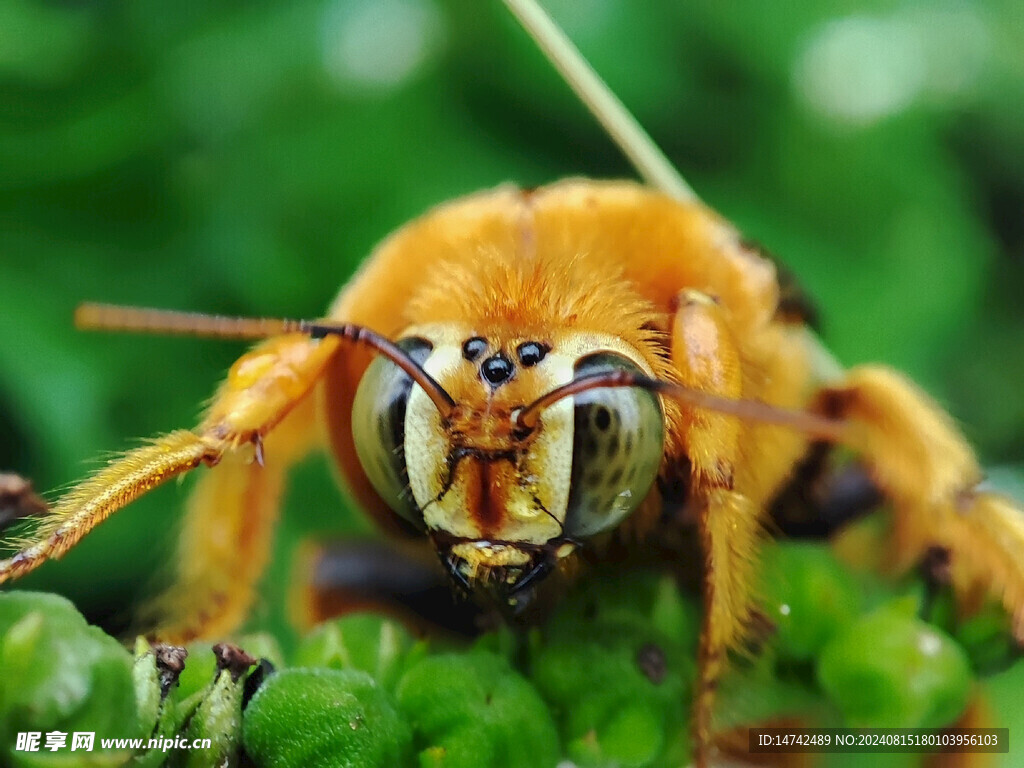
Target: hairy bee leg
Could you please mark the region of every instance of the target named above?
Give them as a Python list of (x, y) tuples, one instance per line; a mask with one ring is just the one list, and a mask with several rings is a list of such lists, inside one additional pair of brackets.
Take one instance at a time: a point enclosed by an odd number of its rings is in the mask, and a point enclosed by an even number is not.
[(226, 446), (216, 467), (201, 479), (189, 499), (176, 555), (176, 573), (171, 586), (144, 610), (142, 620), (156, 627), (154, 634), (164, 641), (179, 643), (202, 637), (222, 636), (233, 631), (244, 619), (255, 597), (255, 586), (267, 563), (287, 469), (313, 447), (318, 437), (312, 389), (336, 345), (332, 342), (318, 344), (303, 336), (287, 336), (267, 340), (236, 361), (209, 408), (199, 431)]
[(178, 543), (172, 585), (144, 608), (140, 624), (162, 641), (180, 644), (202, 637), (223, 637), (243, 623), (255, 597), (255, 588), (268, 560), (288, 468), (308, 451), (315, 433), (313, 398), (307, 397), (262, 440), (266, 457), (262, 466), (249, 452), (228, 452), (214, 470), (204, 475), (190, 495)]
[[(698, 659), (698, 676), (694, 718), (696, 763), (703, 767), (709, 760), (713, 728), (712, 717), (717, 683), (725, 664), (727, 651), (741, 640), (749, 612), (749, 586), (752, 577), (754, 557), (761, 528), (757, 510), (750, 500), (733, 489), (733, 471), (739, 452), (742, 423), (732, 416), (696, 409), (685, 415), (682, 447), (690, 462), (690, 486), (698, 507), (699, 536), (706, 563), (703, 594), (704, 609)], [(738, 351), (718, 304), (711, 298), (694, 290), (681, 292), (673, 322), (671, 346), (673, 361), (682, 384), (725, 397), (738, 398), (742, 393), (742, 378)]]
[(818, 393), (816, 407), (826, 414), (847, 420), (850, 447), (859, 452), (872, 478), (894, 507), (893, 565), (902, 571), (919, 561), (931, 545), (949, 550), (954, 584), (962, 596), (980, 585), (1001, 602), (1012, 617), (1015, 637), (1024, 642), (1024, 511), (1008, 499), (976, 489), (983, 475), (971, 450), (947, 414), (902, 375), (883, 367), (867, 366), (850, 371), (845, 380)]
[(748, 498), (732, 490), (720, 488), (706, 491), (698, 522), (699, 538), (706, 562), (703, 590), (704, 608), (698, 654), (698, 673), (694, 720), (696, 762), (699, 767), (708, 763), (713, 734), (713, 712), (718, 683), (727, 661), (727, 653), (742, 641), (750, 614), (750, 585), (753, 579), (755, 559), (761, 529), (757, 508)]
[(229, 634), (244, 621), (255, 598), (257, 583), (268, 561), (288, 469), (312, 447), (316, 435), (314, 399), (306, 396), (270, 433), (260, 439), (265, 458), (262, 464), (248, 451), (229, 451), (211, 472), (204, 474), (190, 495), (178, 541), (172, 584), (143, 609), (140, 625), (162, 641), (180, 644), (202, 637), (219, 637)]
[[(679, 293), (672, 329), (671, 355), (681, 383), (685, 386), (735, 400), (742, 396), (742, 377), (738, 350), (717, 303), (710, 297), (693, 289)], [(732, 483), (732, 468), (737, 456), (742, 422), (733, 416), (708, 410), (693, 408), (685, 413), (683, 421), (683, 449), (690, 461), (695, 482), (710, 487), (721, 487)]]
[(214, 466), (223, 461), (227, 475), (233, 475), (229, 467), (240, 461), (239, 449), (259, 447), (267, 432), (277, 425), (309, 392), (337, 344), (332, 340), (315, 343), (304, 335), (273, 338), (260, 345), (236, 362), (197, 431), (176, 431), (123, 455), (78, 485), (58, 500), (20, 551), (0, 563), (0, 582), (21, 576), (51, 558), (60, 557), (103, 520), (149, 490), (204, 463)]
[(53, 505), (36, 530), (13, 556), (0, 562), (0, 583), (23, 576), (48, 560), (61, 557), (95, 527), (115, 512), (154, 487), (171, 478), (193, 469), (203, 462), (215, 462), (220, 454), (216, 446), (194, 432), (182, 430), (157, 438), (149, 444), (128, 452), (75, 487)]

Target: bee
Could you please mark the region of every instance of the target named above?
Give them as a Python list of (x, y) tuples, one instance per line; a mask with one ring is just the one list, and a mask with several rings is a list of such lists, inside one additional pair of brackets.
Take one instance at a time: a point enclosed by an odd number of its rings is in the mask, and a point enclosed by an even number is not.
[(936, 546), (950, 552), (954, 582), (964, 594), (983, 587), (1007, 607), (1017, 639), (1024, 639), (1024, 524), (1012, 501), (976, 488), (983, 476), (973, 453), (948, 416), (905, 376), (878, 365), (843, 371), (786, 302), (775, 265), (693, 192), (547, 17), (529, 1), (506, 1), (647, 182), (569, 179), (531, 190), (503, 186), (444, 204), (397, 230), (379, 245), (320, 320), (234, 318), (92, 304), (81, 306), (75, 318), (81, 328), (177, 333), (260, 342), (236, 361), (195, 429), (173, 431), (123, 455), (61, 496), (15, 553), (0, 562), (0, 583), (18, 578), (68, 551), (106, 518), (167, 480), (207, 467), (190, 500), (180, 539), (177, 582), (160, 602), (160, 637), (178, 642), (229, 633), (247, 617), (266, 563), (287, 469), (319, 444), (330, 452), (349, 495), (386, 530), (414, 532), (429, 543), (454, 587), (514, 613), (551, 574), (575, 570), (582, 550), (598, 549), (610, 539), (643, 543), (668, 526), (695, 524), (703, 558), (703, 613), (694, 719), (698, 765), (709, 760), (715, 687), (730, 651), (740, 645), (751, 617), (751, 585), (767, 510), (813, 446), (825, 443), (853, 451), (894, 510), (893, 549), (905, 567)]

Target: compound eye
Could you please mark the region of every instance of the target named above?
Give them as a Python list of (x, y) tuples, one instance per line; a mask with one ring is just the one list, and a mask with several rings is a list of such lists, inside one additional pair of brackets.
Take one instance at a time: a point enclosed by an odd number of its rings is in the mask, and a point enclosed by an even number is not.
[[(353, 437), (357, 455), (365, 473), (377, 492), (393, 511), (418, 527), (423, 525), (422, 515), (414, 501), (409, 485), (405, 448), (405, 420), (407, 404), (413, 383), (408, 375), (386, 357), (378, 356), (369, 365), (361, 379), (353, 402), (352, 423)], [(422, 366), (432, 351), (432, 344), (423, 338), (407, 338), (396, 343)]]
[[(612, 529), (637, 508), (654, 484), (663, 454), (664, 428), (663, 415), (659, 400), (655, 394), (639, 388), (597, 388), (575, 396), (574, 434), (570, 492), (565, 523), (566, 536), (582, 538)], [(600, 352), (581, 358), (575, 366), (574, 377), (614, 370), (624, 370), (643, 375), (642, 371), (629, 359), (611, 352)]]

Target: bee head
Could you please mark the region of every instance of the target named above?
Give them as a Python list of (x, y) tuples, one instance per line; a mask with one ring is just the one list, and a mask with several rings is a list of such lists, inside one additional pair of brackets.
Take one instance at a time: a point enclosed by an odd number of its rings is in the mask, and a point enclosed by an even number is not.
[(353, 431), (358, 457), (373, 486), (395, 512), (428, 534), (454, 583), (470, 593), (483, 594), (503, 603), (514, 603), (591, 537), (613, 529), (640, 504), (652, 487), (662, 460), (664, 429), (659, 395), (641, 388), (592, 388), (542, 406), (543, 397), (582, 377), (614, 372), (648, 376), (640, 355), (614, 337), (580, 333), (541, 338), (515, 330), (481, 333), (445, 326), (416, 328), (397, 343), (455, 402), (445, 413), (388, 358), (376, 358), (363, 376), (353, 406)]

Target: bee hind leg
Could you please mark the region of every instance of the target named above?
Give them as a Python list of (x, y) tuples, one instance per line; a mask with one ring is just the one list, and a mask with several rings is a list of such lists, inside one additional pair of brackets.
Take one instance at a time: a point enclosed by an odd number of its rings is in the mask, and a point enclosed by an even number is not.
[(226, 445), (218, 465), (202, 477), (189, 498), (179, 538), (172, 584), (141, 611), (140, 626), (162, 641), (180, 644), (198, 638), (216, 638), (231, 633), (245, 620), (256, 597), (256, 589), (269, 557), (287, 470), (314, 447), (320, 434), (316, 427), (316, 402), (311, 391), (336, 345), (330, 339), (318, 344), (302, 336), (283, 336), (263, 342), (236, 362), (212, 403), (199, 430)]
[(871, 478), (893, 506), (892, 565), (902, 571), (921, 561), (932, 546), (949, 551), (953, 585), (961, 596), (970, 595), (981, 587), (1003, 604), (1011, 618), (1016, 641), (1024, 643), (1024, 512), (1012, 500), (978, 489), (983, 476), (974, 454), (947, 414), (902, 375), (882, 367), (868, 366), (851, 370), (843, 380), (817, 393), (815, 408), (822, 413), (847, 422), (845, 443), (859, 454)]
[[(210, 472), (204, 474), (189, 496), (174, 558), (170, 585), (155, 598), (144, 605), (136, 619), (136, 629), (162, 642), (179, 645), (201, 638), (220, 638), (235, 630), (246, 618), (256, 596), (256, 586), (269, 558), (285, 474), (292, 457), (278, 450), (273, 434), (264, 440), (267, 459), (262, 467), (251, 451), (228, 451)], [(278, 428), (291, 427), (289, 417)]]

